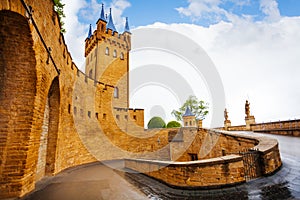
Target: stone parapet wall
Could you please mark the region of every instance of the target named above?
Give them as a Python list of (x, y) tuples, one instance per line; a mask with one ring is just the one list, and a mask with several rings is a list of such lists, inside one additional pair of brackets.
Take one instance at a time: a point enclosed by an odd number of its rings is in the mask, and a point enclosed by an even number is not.
[[(125, 167), (145, 174), (172, 186), (189, 188), (190, 187), (221, 187), (241, 183), (246, 181), (245, 175), (246, 171), (247, 163), (243, 162), (244, 157), (239, 152), (244, 145), (249, 144), (249, 150), (258, 151), (258, 165), (255, 170), (259, 171), (258, 175), (270, 175), (280, 168), (282, 166), (277, 140), (264, 137), (251, 136), (216, 130), (209, 130), (199, 129), (197, 133), (204, 135), (205, 131), (208, 134), (217, 134), (221, 135), (215, 140), (220, 143), (212, 147), (211, 152), (213, 152), (208, 159), (203, 159), (196, 161), (182, 161), (182, 162), (150, 160), (134, 159), (126, 159), (125, 163)], [(226, 142), (232, 152), (226, 152), (231, 155), (221, 156), (222, 152), (219, 148), (224, 149)], [(192, 143), (186, 150), (186, 153), (180, 158), (187, 158), (188, 153), (195, 148)], [(182, 132), (190, 137), (191, 135), (186, 133), (194, 130), (192, 128), (187, 132)], [(171, 152), (174, 152), (171, 141)], [(199, 146), (206, 145), (203, 143), (199, 143)], [(197, 142), (200, 138), (194, 137)], [(181, 143), (180, 141), (176, 141), (177, 143)], [(241, 145), (240, 146), (241, 142), (245, 144)], [(214, 154), (216, 157), (212, 158)], [(183, 148), (184, 144), (181, 145)]]
[[(176, 161), (191, 161), (191, 154), (197, 155), (199, 160), (213, 158), (235, 153), (249, 149), (254, 147), (258, 142), (257, 140), (240, 137), (236, 137), (232, 135), (223, 134), (215, 130), (206, 129), (190, 128), (182, 128), (177, 131), (177, 136), (175, 136), (175, 141), (170, 143), (171, 153), (171, 160)], [(173, 131), (170, 131), (169, 134), (174, 135)], [(179, 138), (180, 135), (180, 141)]]
[(230, 131), (251, 131), (265, 133), (280, 135), (294, 136), (299, 137), (300, 135), (300, 120), (298, 119), (294, 119), (296, 120), (278, 121), (274, 122), (258, 123), (251, 124), (250, 126), (246, 127), (246, 125), (234, 126), (229, 126), (225, 128), (223, 127), (221, 128), (217, 128), (220, 129)]
[(255, 141), (256, 141), (257, 144), (253, 147), (249, 149), (251, 150), (255, 150), (259, 152), (260, 156), (261, 169), (262, 175), (268, 175), (273, 173), (278, 170), (281, 166), (282, 165), (279, 148), (278, 141), (275, 139), (267, 137), (252, 135), (247, 135), (230, 132), (225, 131), (213, 130), (220, 133), (221, 133), (225, 135), (229, 135), (232, 137), (249, 139)]
[(127, 159), (125, 161), (125, 167), (145, 174), (156, 179), (165, 183), (173, 187), (196, 188), (209, 188), (218, 187), (228, 185), (232, 185), (240, 183), (245, 182), (244, 174), (243, 161), (242, 157), (237, 155), (231, 155), (222, 157), (203, 160), (187, 162), (179, 162), (161, 161), (149, 160)]

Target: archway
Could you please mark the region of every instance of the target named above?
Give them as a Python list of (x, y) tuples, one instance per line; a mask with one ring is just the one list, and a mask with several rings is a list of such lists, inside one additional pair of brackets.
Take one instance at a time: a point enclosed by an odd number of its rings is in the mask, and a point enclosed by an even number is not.
[(34, 117), (37, 78), (36, 71), (36, 62), (31, 31), (27, 19), (18, 13), (6, 10), (1, 10), (0, 15), (0, 91), (0, 176), (2, 187), (0, 197), (15, 197), (20, 195), (30, 189), (30, 185), (27, 184), (31, 182), (35, 159), (32, 159), (35, 148), (35, 144), (34, 131), (37, 129)]
[(37, 166), (36, 175), (36, 181), (38, 181), (46, 175), (52, 175), (55, 171), (55, 166), (57, 147), (57, 141), (59, 122), (59, 116), (60, 98), (59, 81), (57, 76), (53, 81), (50, 87), (46, 101), (44, 113), (44, 116), (42, 130), (40, 138), (40, 144), (39, 149)]
[(48, 100), (49, 108), (49, 115), (48, 136), (47, 148), (46, 161), (46, 166), (45, 171), (46, 175), (51, 175), (54, 173), (55, 169), (56, 154), (57, 148), (56, 150), (57, 144), (58, 131), (59, 123), (59, 114), (60, 102), (60, 98), (59, 81), (57, 76), (53, 81), (49, 90), (48, 97), (47, 102)]

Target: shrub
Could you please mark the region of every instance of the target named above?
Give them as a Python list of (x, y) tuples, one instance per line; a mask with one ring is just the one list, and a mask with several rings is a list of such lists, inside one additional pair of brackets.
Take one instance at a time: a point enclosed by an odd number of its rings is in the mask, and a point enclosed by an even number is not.
[(169, 123), (168, 121), (167, 128), (172, 128), (181, 127), (181, 124), (179, 122), (175, 121), (170, 121)]
[(154, 117), (150, 119), (147, 126), (149, 128), (147, 129), (160, 128), (165, 128), (166, 126), (165, 122), (164, 121), (161, 117)]

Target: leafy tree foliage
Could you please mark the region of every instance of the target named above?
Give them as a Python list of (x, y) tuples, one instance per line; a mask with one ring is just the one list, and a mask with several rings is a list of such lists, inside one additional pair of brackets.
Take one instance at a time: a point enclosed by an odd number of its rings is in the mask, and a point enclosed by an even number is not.
[(175, 121), (170, 121), (169, 123), (168, 121), (167, 128), (172, 128), (181, 127), (181, 124), (179, 122)]
[(67, 31), (64, 28), (64, 26), (65, 22), (64, 24), (63, 19), (65, 16), (63, 9), (65, 5), (66, 4), (62, 4), (61, 1), (62, 0), (53, 0), (54, 2), (54, 9), (58, 14), (59, 19), (61, 26), (61, 32), (64, 33)]
[(190, 108), (192, 113), (195, 114), (197, 120), (203, 120), (206, 116), (208, 114), (209, 104), (205, 102), (202, 100), (198, 100), (196, 96), (191, 95), (182, 106), (182, 107), (179, 108), (179, 110), (173, 110), (171, 114), (175, 117), (177, 121), (182, 121), (182, 116), (185, 112), (187, 107), (189, 107)]
[(149, 128), (147, 129), (160, 128), (165, 128), (166, 126), (165, 122), (164, 121), (161, 117), (154, 117), (150, 119), (147, 126)]

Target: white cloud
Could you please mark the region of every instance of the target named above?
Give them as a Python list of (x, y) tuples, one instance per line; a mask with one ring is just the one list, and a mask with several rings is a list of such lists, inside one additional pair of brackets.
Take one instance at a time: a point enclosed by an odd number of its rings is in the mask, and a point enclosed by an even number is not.
[(227, 2), (231, 2), (232, 3), (236, 6), (242, 7), (250, 4), (250, 0), (187, 0), (187, 1), (189, 5), (186, 7), (180, 7), (175, 9), (181, 14), (181, 15), (189, 17), (194, 21), (196, 21), (200, 19), (207, 19), (211, 22), (219, 22), (222, 20), (227, 20), (232, 21), (230, 20), (236, 16), (233, 13), (229, 12), (223, 8), (222, 7), (223, 4)]
[(200, 17), (200, 18), (204, 17), (208, 17), (208, 15), (214, 18), (220, 18), (220, 16), (228, 14), (226, 13), (228, 12), (218, 6), (223, 2), (220, 0), (188, 0), (189, 5), (186, 8), (182, 7), (176, 8), (176, 10), (181, 14), (190, 17), (194, 20), (195, 20)]
[(292, 118), (299, 115), (300, 111), (298, 104), (300, 101), (300, 80), (298, 77), (300, 73), (299, 62), (300, 64), (300, 34), (300, 17), (282, 17), (279, 21), (275, 22), (265, 21), (255, 22), (242, 18), (238, 19), (233, 22), (220, 22), (209, 27), (202, 27), (197, 25), (185, 24), (170, 24), (156, 23), (150, 26), (160, 28), (176, 31), (187, 36), (204, 48), (215, 64), (221, 76), (225, 89), (227, 108), (229, 112), (229, 117), (234, 125), (244, 124), (244, 105), (246, 98), (250, 99), (251, 107), (251, 111), (255, 116), (258, 122)]
[(73, 60), (79, 69), (84, 70), (84, 41), (87, 37), (88, 25), (83, 23), (79, 22), (78, 14), (80, 10), (81, 9), (87, 6), (87, 2), (80, 0), (73, 0), (72, 2), (67, 0), (62, 0), (62, 3), (65, 4), (64, 10), (66, 17), (67, 18), (64, 18), (66, 33), (64, 34), (68, 49), (71, 53)]
[(276, 0), (261, 0), (260, 3), (260, 8), (262, 12), (266, 15), (268, 20), (272, 21), (276, 21), (280, 19), (280, 12), (278, 8), (278, 4)]
[(82, 17), (85, 20), (89, 21), (93, 21), (97, 20), (100, 16), (101, 6), (102, 8), (102, 3), (98, 3), (98, 1), (96, 0), (91, 0), (91, 2), (89, 3), (83, 3), (86, 5), (80, 9), (79, 12)]

